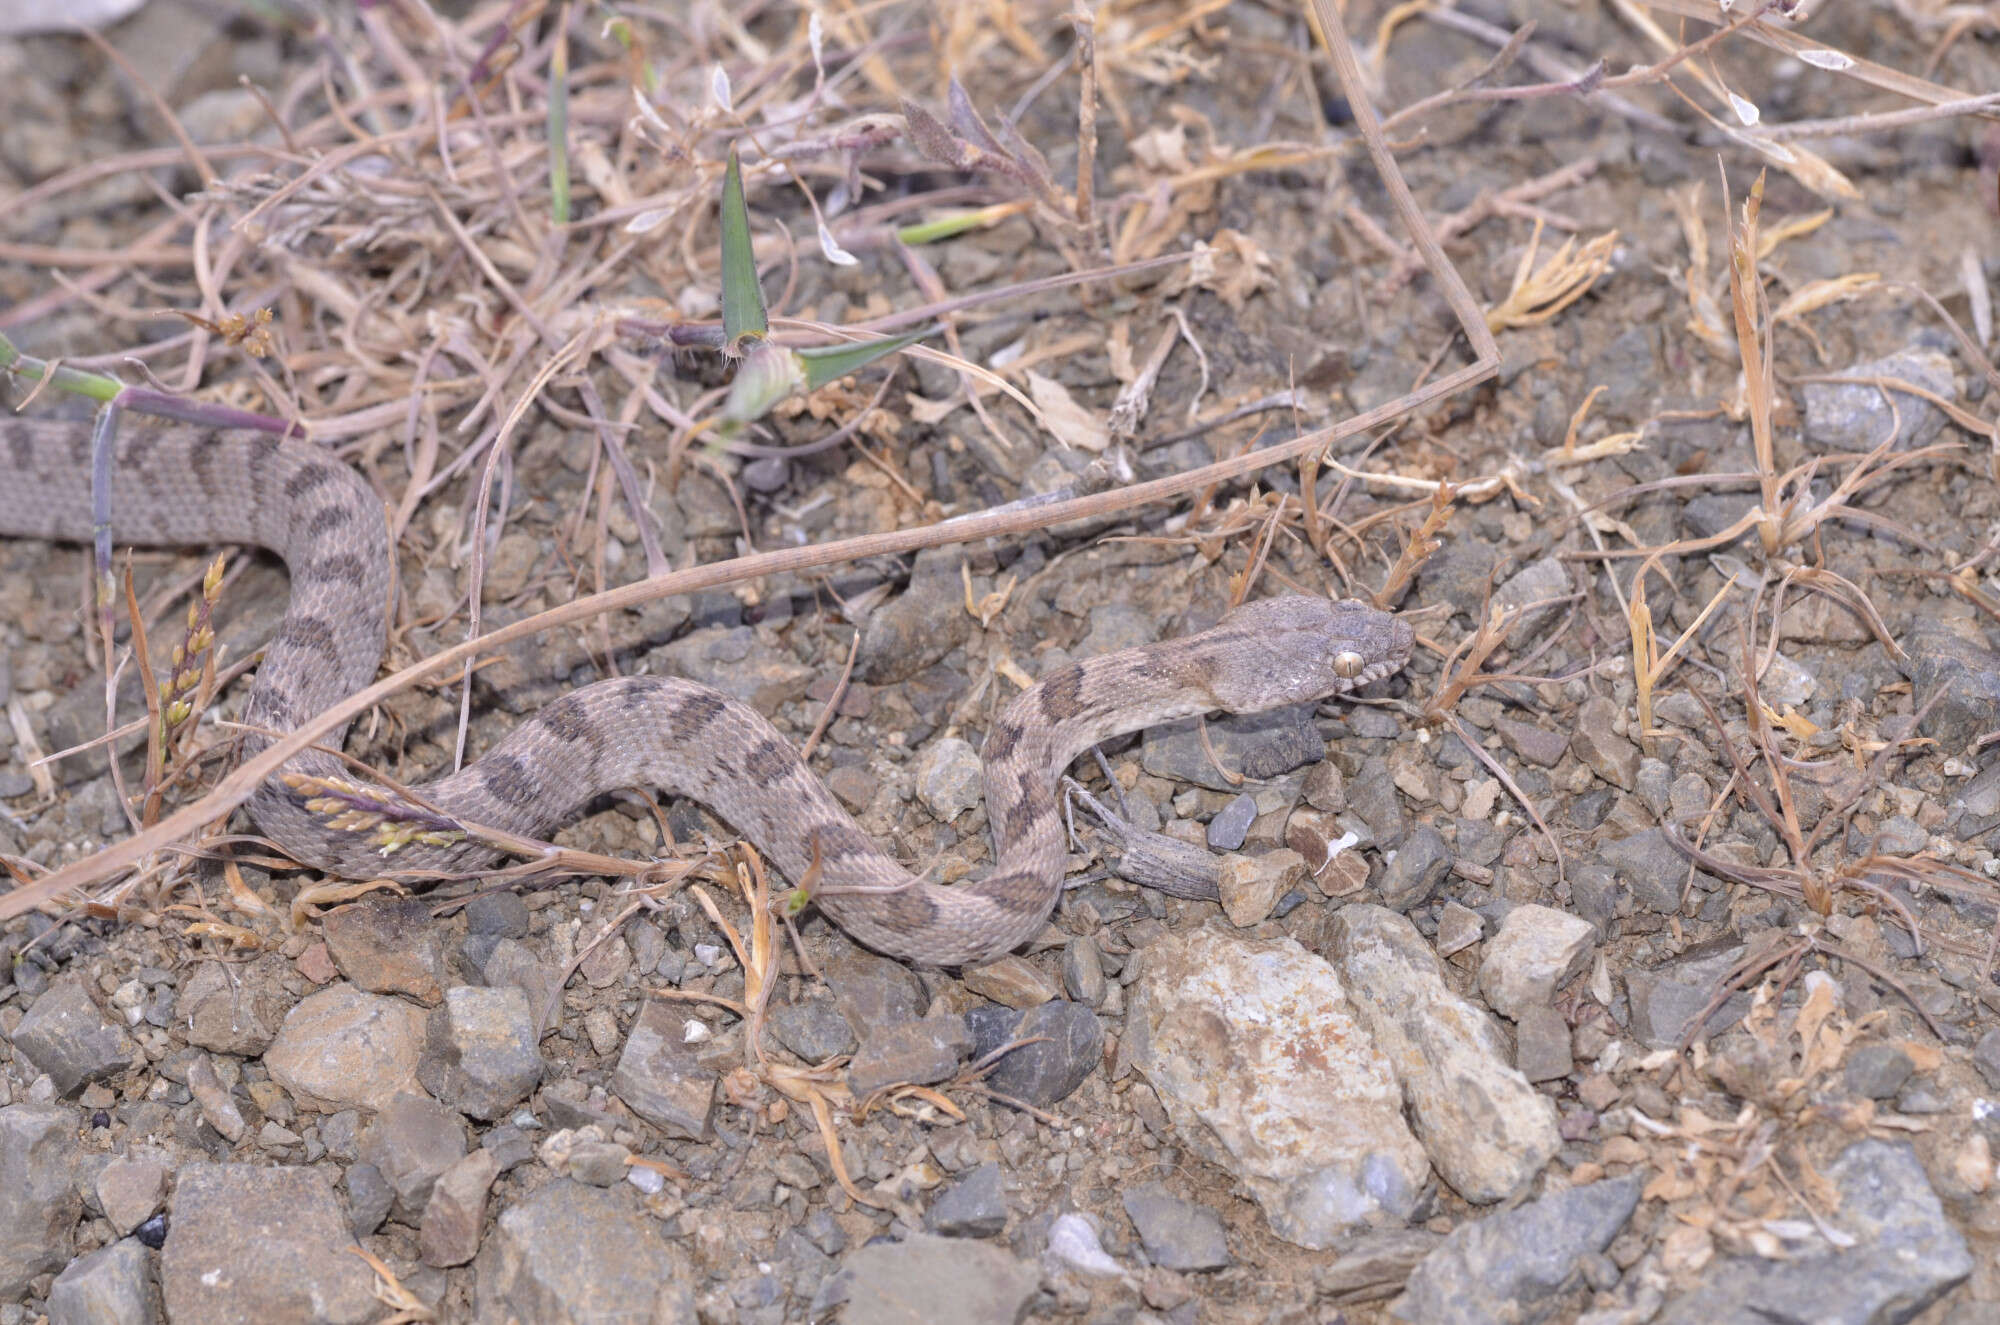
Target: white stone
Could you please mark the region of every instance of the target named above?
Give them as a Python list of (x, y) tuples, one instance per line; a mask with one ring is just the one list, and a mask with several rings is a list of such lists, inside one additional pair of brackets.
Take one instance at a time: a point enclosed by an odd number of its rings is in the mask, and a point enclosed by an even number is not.
[(1485, 945), (1479, 976), (1480, 990), (1491, 1008), (1513, 1021), (1530, 1008), (1550, 1005), (1556, 991), (1582, 970), (1592, 952), (1595, 929), (1588, 921), (1553, 908), (1530, 904), (1517, 907), (1507, 915), (1496, 934)]

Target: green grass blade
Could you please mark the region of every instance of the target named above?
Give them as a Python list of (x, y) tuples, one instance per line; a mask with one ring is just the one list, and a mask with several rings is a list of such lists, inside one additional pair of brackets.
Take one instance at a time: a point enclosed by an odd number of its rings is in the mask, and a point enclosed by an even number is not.
[(571, 186), (567, 145), (567, 125), (568, 117), (567, 84), (569, 65), (567, 26), (568, 11), (566, 6), (562, 15), (563, 23), (553, 51), (547, 117), (552, 214), (555, 224), (567, 225), (571, 217)]
[(737, 151), (732, 144), (728, 157), (721, 204), (722, 316), (725, 339), (734, 348), (743, 336), (763, 337), (768, 334), (767, 313), (759, 285)]
[(815, 390), (876, 360), (934, 334), (940, 328), (934, 325), (887, 339), (799, 350), (796, 354), (806, 367), (806, 390)]

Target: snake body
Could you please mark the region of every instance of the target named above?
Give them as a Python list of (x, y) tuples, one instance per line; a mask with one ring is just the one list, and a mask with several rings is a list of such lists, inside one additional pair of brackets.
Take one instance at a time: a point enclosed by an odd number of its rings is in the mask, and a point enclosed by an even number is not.
[[(860, 828), (765, 717), (720, 691), (673, 677), (634, 676), (587, 685), (556, 699), (465, 768), (414, 790), (445, 816), (541, 838), (606, 790), (645, 785), (700, 801), (761, 849), (796, 884), (817, 867), (817, 905), (856, 939), (888, 955), (925, 965), (968, 965), (999, 957), (1040, 930), (1060, 894), (1065, 857), (1056, 779), (1077, 755), (1110, 736), (1214, 710), (1246, 712), (1319, 699), (1391, 674), (1407, 660), (1413, 638), (1408, 624), (1364, 604), (1300, 596), (1250, 602), (1200, 634), (1099, 656), (1058, 669), (1012, 701), (991, 724), (982, 750), (987, 809), (998, 859), (986, 876), (947, 888), (914, 877)], [(385, 650), (393, 564), (384, 505), (357, 473), (312, 445), (249, 431), (130, 425), (115, 443), (110, 476), (112, 533), (121, 544), (153, 546), (256, 544), (286, 561), (293, 588), (282, 626), (268, 645), (240, 719), (248, 727), (285, 733), (373, 681)], [(16, 418), (0, 421), (0, 535), (86, 541), (93, 532), (89, 428), (72, 423)], [(274, 776), (247, 803), (259, 831), (304, 865), (345, 877), (367, 878), (393, 871), (474, 871), (498, 855), (472, 840), (409, 843), (387, 861), (370, 835), (341, 827), (307, 794)], [(288, 763), (282, 775), (338, 780), (348, 774), (334, 756), (309, 750)], [(338, 749), (345, 731), (323, 738)]]

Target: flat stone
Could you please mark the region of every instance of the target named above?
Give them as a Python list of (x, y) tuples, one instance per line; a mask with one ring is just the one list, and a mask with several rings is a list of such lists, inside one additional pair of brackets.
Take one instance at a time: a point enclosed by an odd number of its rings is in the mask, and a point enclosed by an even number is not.
[(300, 1106), (329, 1113), (352, 1107), (380, 1109), (398, 1094), (418, 1088), (416, 1073), (426, 1035), (425, 1011), (398, 998), (367, 993), (345, 982), (307, 996), (290, 1011), (263, 1058), (270, 1075)]
[(1974, 1045), (1973, 1064), (1990, 1089), (2000, 1090), (2000, 1026), (1986, 1032)]
[(1623, 790), (1630, 791), (1635, 787), (1641, 756), (1640, 750), (1628, 737), (1617, 732), (1614, 725), (1620, 712), (1619, 706), (1605, 696), (1592, 696), (1580, 706), (1576, 720), (1576, 729), (1570, 740), (1570, 749), (1582, 763), (1605, 781)]
[(799, 1002), (779, 1004), (770, 1009), (765, 1023), (780, 1043), (806, 1063), (817, 1064), (852, 1051), (858, 1042), (850, 1026), (841, 1016), (833, 998), (815, 994)]
[(74, 1261), (57, 1278), (47, 1298), (48, 1325), (156, 1325), (164, 1319), (160, 1288), (154, 1277), (153, 1252), (135, 1239), (124, 1238)]
[(1964, 1238), (1946, 1215), (1912, 1147), (1906, 1142), (1863, 1140), (1852, 1144), (1823, 1172), (1842, 1198), (1827, 1220), (1856, 1241), (1853, 1246), (1831, 1247), (1815, 1234), (1786, 1261), (1737, 1256), (1707, 1266), (1696, 1284), (1658, 1316), (1659, 1325), (1750, 1325), (1754, 1322), (1798, 1320), (1820, 1325), (1897, 1325), (1920, 1317), (1930, 1305), (1970, 1275), (1974, 1264)]
[(1440, 911), (1435, 945), (1439, 957), (1449, 957), (1479, 942), (1483, 931), (1484, 921), (1478, 912), (1452, 899), (1446, 902)]
[(350, 1251), (355, 1245), (341, 1202), (323, 1170), (191, 1162), (177, 1170), (167, 1237), (160, 1255), (160, 1275), (167, 1317), (174, 1321), (200, 1321), (207, 1325), (269, 1325), (273, 1322), (310, 1320), (335, 1325), (362, 1325), (379, 1319), (383, 1308), (372, 1292), (375, 1276), (366, 1263)]
[(372, 1235), (387, 1218), (395, 1202), (395, 1192), (379, 1169), (369, 1162), (354, 1162), (343, 1170), (342, 1181), (350, 1212), (350, 1226), (357, 1239)]
[(544, 1073), (533, 1014), (525, 993), (517, 987), (456, 986), (446, 991), (440, 1005), (428, 1018), (426, 1050), (418, 1068), (419, 1081), (437, 1097), (468, 1116), (495, 1121), (528, 1097)]
[[(1625, 979), (1631, 1008), (1630, 1032), (1648, 1048), (1674, 1048), (1686, 1037), (1745, 951), (1745, 946), (1724, 941), (1693, 948), (1678, 960), (1653, 971), (1627, 970)], [(1741, 1019), (1751, 1006), (1750, 992), (1736, 991), (1702, 1025), (1701, 1038), (1720, 1034)]]
[(195, 966), (179, 988), (174, 1005), (174, 1029), (191, 1044), (215, 1052), (247, 1057), (259, 1055), (270, 1045), (295, 999), (286, 984), (288, 968), (282, 957), (268, 953), (247, 964), (203, 962)]
[(823, 973), (839, 1010), (858, 1039), (879, 1028), (922, 1018), (928, 1002), (914, 974), (906, 966), (875, 954), (856, 950), (827, 962)]
[(329, 911), (322, 921), (327, 949), (338, 971), (356, 986), (373, 993), (406, 995), (430, 1007), (441, 1001), (445, 976), (442, 944), (431, 914), (431, 902), (421, 897), (371, 898)]
[(230, 1091), (221, 1080), (210, 1058), (205, 1053), (189, 1064), (186, 1083), (204, 1121), (226, 1140), (233, 1144), (241, 1139), (247, 1131), (247, 1124)]
[(503, 1325), (505, 1321), (646, 1322), (650, 1325), (698, 1325), (692, 1290), (695, 1275), (686, 1257), (663, 1236), (656, 1221), (641, 1213), (631, 1188), (599, 1189), (558, 1178), (515, 1200), (501, 1212), (475, 1261), (476, 1321), (483, 1325)]
[(1843, 1069), (1843, 1079), (1848, 1089), (1858, 1096), (1870, 1099), (1889, 1099), (1899, 1091), (1913, 1073), (1914, 1065), (1908, 1054), (1894, 1045), (1873, 1043), (1854, 1046), (1848, 1053)]
[(629, 1033), (609, 1087), (634, 1112), (672, 1137), (703, 1141), (710, 1135), (718, 1075), (700, 1063), (693, 1046), (685, 1040), (686, 1013), (663, 1001), (648, 1000)]
[(1572, 593), (1570, 572), (1560, 559), (1552, 555), (1530, 563), (1500, 584), (1492, 593), (1492, 603), (1506, 612), (1526, 608), (1506, 637), (1509, 648), (1518, 649), (1529, 642), (1546, 627), (1555, 623), (1567, 609), (1564, 600)]
[(981, 1238), (994, 1236), (1004, 1231), (1008, 1214), (1001, 1169), (997, 1163), (987, 1162), (974, 1167), (941, 1193), (926, 1212), (925, 1227), (940, 1236)]
[(1104, 1039), (1102, 1024), (1088, 1005), (1056, 999), (1031, 1009), (1018, 1020), (1009, 1039), (1037, 1041), (1010, 1051), (986, 1077), (987, 1084), (998, 1094), (1042, 1108), (1052, 1107), (1073, 1093), (1102, 1062)]
[(1327, 949), (1349, 991), (1358, 1018), (1393, 1068), (1403, 1102), (1436, 1172), (1470, 1203), (1487, 1204), (1515, 1195), (1529, 1184), (1562, 1145), (1554, 1103), (1534, 1089), (1512, 1064), (1503, 1039), (1490, 1015), (1450, 989), (1435, 955), (1410, 920), (1384, 907), (1351, 904), (1334, 915)]
[(1903, 643), (1908, 657), (1898, 665), (1912, 683), (1912, 703), (1917, 710), (1929, 710), (1918, 731), (1939, 741), (1942, 755), (1967, 754), (1979, 736), (2000, 726), (2000, 654), (1991, 647), (1988, 637), (1971, 621), (1919, 613)]
[(822, 1290), (820, 1301), (845, 1301), (842, 1321), (879, 1323), (952, 1321), (954, 1325), (1018, 1325), (1040, 1286), (1041, 1270), (993, 1244), (916, 1234), (901, 1242), (877, 1242), (851, 1251)]
[(396, 1194), (394, 1209), (397, 1218), (412, 1225), (419, 1221), (437, 1179), (467, 1153), (465, 1129), (456, 1115), (427, 1096), (411, 1092), (391, 1099), (362, 1130), (359, 1141), (359, 1158), (377, 1168)]
[(167, 1172), (164, 1165), (150, 1157), (120, 1156), (114, 1158), (99, 1171), (95, 1185), (99, 1204), (114, 1230), (123, 1238), (164, 1206)]
[(1250, 825), (1258, 815), (1255, 798), (1247, 794), (1240, 794), (1230, 801), (1210, 819), (1206, 831), (1207, 844), (1211, 849), (1221, 851), (1235, 851), (1241, 849)]
[(1564, 1017), (1552, 1007), (1545, 1005), (1526, 1009), (1519, 1017), (1516, 1032), (1516, 1049), (1515, 1064), (1523, 1076), (1532, 1083), (1566, 1078), (1574, 1067), (1570, 1029)]
[(978, 755), (967, 741), (957, 737), (946, 737), (933, 742), (917, 757), (915, 786), (918, 798), (939, 822), (949, 822), (966, 811), (982, 803), (984, 794), (983, 766)]
[(1347, 802), (1344, 777), (1339, 766), (1329, 759), (1314, 765), (1308, 772), (1301, 789), (1301, 796), (1312, 809), (1327, 814), (1335, 814), (1347, 808)]
[(1304, 885), (1310, 876), (1305, 859), (1298, 851), (1286, 847), (1251, 855), (1231, 855), (1222, 860), (1217, 876), (1218, 899), (1231, 922), (1241, 928), (1252, 928), (1271, 916), (1281, 898)]
[(1600, 857), (1631, 890), (1634, 900), (1645, 909), (1660, 914), (1677, 914), (1689, 861), (1667, 840), (1661, 829), (1649, 829), (1622, 839), (1606, 842), (1600, 848)]
[(1392, 1311), (1396, 1318), (1422, 1325), (1483, 1325), (1496, 1320), (1538, 1321), (1557, 1318), (1564, 1298), (1583, 1295), (1582, 1263), (1587, 1256), (1604, 1251), (1628, 1221), (1637, 1204), (1646, 1174), (1636, 1174), (1565, 1190), (1486, 1218), (1463, 1223), (1418, 1265)]
[(1378, 884), (1378, 892), (1382, 905), (1398, 911), (1410, 910), (1428, 900), (1445, 877), (1451, 866), (1452, 853), (1436, 829), (1425, 823), (1408, 832), (1387, 861)]
[(1170, 1270), (1188, 1272), (1219, 1270), (1232, 1264), (1220, 1215), (1208, 1207), (1173, 1195), (1162, 1183), (1149, 1183), (1124, 1191), (1122, 1204), (1138, 1233), (1147, 1254), (1154, 1264)]
[(1094, 939), (1087, 935), (1080, 935), (1069, 940), (1063, 951), (1062, 972), (1064, 990), (1074, 1000), (1092, 1008), (1102, 1006), (1108, 991), (1108, 983), (1104, 969), (1101, 951)]
[(59, 1097), (71, 1096), (92, 1082), (108, 1080), (130, 1069), (137, 1045), (123, 1029), (105, 1017), (91, 997), (82, 974), (67, 974), (53, 981), (34, 1002), (11, 1035), (15, 1051), (52, 1080)]
[[(1236, 1176), (1260, 1204), (1274, 1233), (1300, 1245), (1322, 1249), (1355, 1226), (1387, 1213), (1407, 1217), (1428, 1177), (1429, 1163), (1403, 1118), (1403, 1097), (1388, 1060), (1352, 1008), (1346, 983), (1332, 966), (1289, 939), (1259, 943), (1206, 929), (1164, 936), (1145, 950), (1142, 972), (1132, 987), (1123, 1051), (1156, 1091), (1181, 1144)], [(1266, 1027), (1286, 1027), (1280, 1037)]]
[(1548, 730), (1525, 722), (1502, 716), (1495, 719), (1493, 729), (1502, 739), (1504, 744), (1525, 762), (1544, 768), (1554, 768), (1571, 747), (1568, 733)]
[[(1935, 438), (1944, 425), (1944, 414), (1927, 399), (1894, 389), (1885, 391), (1869, 384), (1809, 382), (1803, 385), (1805, 435), (1814, 450), (1868, 452), (1894, 435), (1894, 450), (1917, 449)], [(1913, 346), (1876, 360), (1856, 363), (1843, 370), (1839, 376), (1898, 379), (1925, 389), (1949, 401), (1957, 399), (1957, 383), (1950, 358), (1936, 349)]]
[(961, 1062), (972, 1052), (973, 1036), (961, 1017), (941, 1016), (887, 1026), (863, 1038), (846, 1071), (849, 1089), (857, 1101), (887, 1086), (905, 1083), (924, 1085), (946, 1080), (956, 1073)]
[(1479, 979), (1480, 991), (1494, 1011), (1517, 1021), (1528, 1009), (1551, 1005), (1555, 994), (1585, 967), (1594, 949), (1595, 928), (1587, 921), (1550, 907), (1527, 903), (1510, 911), (1483, 950)]
[(18, 1300), (37, 1276), (61, 1269), (69, 1260), (83, 1204), (70, 1175), (78, 1159), (79, 1116), (69, 1109), (43, 1104), (17, 1104), (0, 1109), (0, 1304)]
[(966, 969), (960, 977), (967, 990), (976, 995), (1011, 1008), (1024, 1009), (1057, 998), (1058, 990), (1039, 964), (1024, 957), (1010, 955), (983, 965)]
[(437, 1178), (423, 1212), (418, 1235), (419, 1255), (424, 1264), (441, 1268), (470, 1262), (478, 1249), (488, 1194), (500, 1168), (493, 1154), (481, 1148), (467, 1153)]

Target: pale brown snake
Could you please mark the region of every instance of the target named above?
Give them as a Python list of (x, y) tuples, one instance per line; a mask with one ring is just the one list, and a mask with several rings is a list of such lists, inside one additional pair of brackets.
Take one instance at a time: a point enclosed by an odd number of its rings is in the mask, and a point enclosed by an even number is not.
[[(1408, 624), (1363, 604), (1296, 596), (1250, 602), (1200, 634), (1098, 656), (1058, 669), (1012, 701), (988, 728), (983, 749), (987, 808), (998, 860), (984, 877), (946, 888), (913, 876), (853, 821), (768, 720), (719, 691), (684, 680), (640, 675), (585, 686), (554, 701), (465, 769), (415, 790), (447, 816), (541, 838), (605, 790), (644, 785), (700, 801), (755, 844), (795, 883), (818, 862), (819, 906), (855, 938), (889, 955), (928, 965), (976, 964), (1002, 955), (1040, 930), (1060, 894), (1066, 856), (1055, 781), (1076, 755), (1112, 736), (1215, 710), (1246, 712), (1316, 700), (1391, 674), (1406, 662), (1413, 640)], [(259, 668), (240, 722), (282, 733), (374, 680), (385, 646), (392, 561), (383, 504), (357, 474), (311, 445), (256, 433), (126, 423), (112, 464), (112, 531), (118, 543), (159, 546), (249, 544), (273, 550), (287, 562), (293, 584), (288, 611)], [(0, 535), (74, 541), (92, 537), (90, 429), (74, 423), (16, 418), (0, 421)], [(261, 832), (302, 863), (340, 876), (370, 878), (389, 870), (478, 870), (497, 854), (475, 842), (404, 846), (389, 863), (366, 834), (334, 829), (292, 789), (272, 779), (247, 807)], [(285, 771), (337, 779), (347, 772), (331, 755), (307, 751)]]

